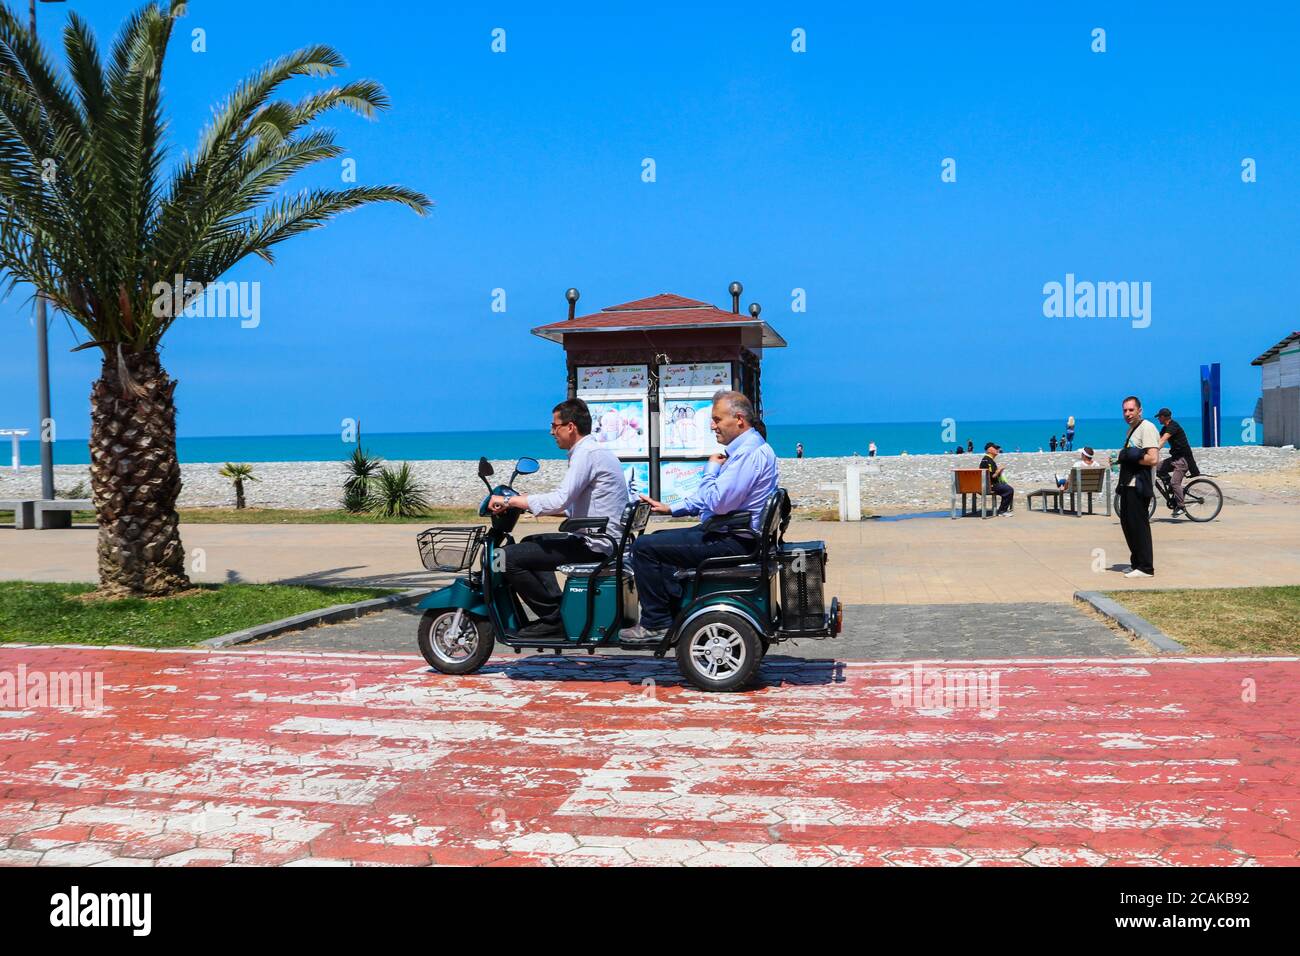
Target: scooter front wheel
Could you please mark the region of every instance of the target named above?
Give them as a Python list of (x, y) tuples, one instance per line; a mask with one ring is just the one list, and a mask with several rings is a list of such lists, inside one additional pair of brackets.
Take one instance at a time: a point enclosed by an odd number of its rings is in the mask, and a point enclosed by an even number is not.
[(421, 619), (418, 630), (418, 644), (421, 654), (433, 668), (442, 673), (456, 675), (471, 673), (477, 670), (487, 661), (493, 649), (494, 641), (491, 625), (487, 621), (479, 620), (463, 610), (436, 609), (426, 611)]

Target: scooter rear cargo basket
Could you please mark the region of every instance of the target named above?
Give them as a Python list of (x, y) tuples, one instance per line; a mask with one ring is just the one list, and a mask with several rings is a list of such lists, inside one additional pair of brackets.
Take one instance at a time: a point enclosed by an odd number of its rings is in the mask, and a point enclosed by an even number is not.
[(827, 625), (824, 603), (824, 570), (826, 559), (826, 551), (823, 542), (785, 543), (779, 558), (780, 564), (781, 626), (782, 632), (824, 632)]
[(431, 528), (419, 534), (416, 539), (422, 564), (430, 571), (455, 572), (468, 569), (473, 565), (486, 532), (486, 526)]

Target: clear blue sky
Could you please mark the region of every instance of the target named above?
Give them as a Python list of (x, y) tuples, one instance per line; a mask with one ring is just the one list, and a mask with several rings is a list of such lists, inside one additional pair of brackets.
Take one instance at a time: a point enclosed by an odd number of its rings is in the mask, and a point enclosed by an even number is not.
[[(1194, 415), (1200, 363), (1223, 362), (1225, 413), (1250, 413), (1260, 390), (1250, 360), (1300, 324), (1296, 311), (1297, 198), (1296, 53), (1300, 19), (1292, 4), (1059, 3), (879, 5), (644, 4), (617, 16), (596, 5), (496, 5), (483, 13), (428, 2), (194, 0), (167, 62), (166, 89), (173, 146), (190, 148), (213, 103), (263, 60), (315, 41), (337, 45), (351, 63), (346, 77), (375, 77), (388, 87), (394, 108), (374, 124), (348, 115), (331, 119), (365, 183), (398, 182), (426, 191), (439, 205), (426, 219), (393, 207), (360, 211), (281, 247), (276, 267), (249, 262), (227, 278), (261, 281), (261, 326), (245, 330), (233, 319), (185, 320), (165, 340), (164, 363), (178, 380), (179, 432), (187, 436), (335, 432), (342, 417), (360, 415), (369, 432), (522, 427), (539, 424), (564, 390), (562, 350), (527, 331), (564, 315), (563, 289), (579, 286), (584, 311), (668, 290), (726, 305), (726, 283), (738, 278), (791, 345), (764, 357), (767, 415), (774, 423), (1116, 416), (1126, 392)], [(1126, 319), (1045, 319), (1042, 286), (1069, 273), (1081, 279), (1152, 282), (1152, 326), (1134, 330)], [(34, 424), (36, 414), (31, 304), (21, 291), (0, 305), (0, 426)], [(69, 354), (74, 334), (59, 319), (51, 339), (59, 437), (86, 436), (96, 352)], [(76, 0), (41, 8), (41, 31), (52, 40), (69, 4), (85, 10), (105, 40), (134, 3)], [(207, 53), (190, 52), (189, 29), (206, 29)], [(1107, 53), (1090, 52), (1092, 28), (1107, 29)], [(807, 314), (791, 314), (793, 288), (807, 289)], [(1258, 183), (1241, 182), (1242, 158), (1258, 161)], [(957, 159), (957, 183), (939, 181), (944, 157)], [(806, 28), (808, 53), (790, 51), (793, 28)], [(506, 29), (507, 53), (489, 51), (494, 27)], [(655, 158), (658, 182), (641, 182), (642, 158)], [(509, 296), (505, 315), (489, 310), (495, 287)], [(301, 181), (338, 183), (333, 165)]]

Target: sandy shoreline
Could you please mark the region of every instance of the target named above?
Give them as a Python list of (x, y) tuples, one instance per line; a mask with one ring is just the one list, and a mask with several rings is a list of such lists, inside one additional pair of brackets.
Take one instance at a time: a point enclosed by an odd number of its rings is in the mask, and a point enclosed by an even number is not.
[[(951, 468), (977, 466), (979, 455), (912, 455), (865, 458), (835, 458), (781, 459), (781, 481), (798, 505), (823, 506), (834, 504), (835, 493), (819, 489), (821, 484), (843, 480), (847, 464), (878, 468), (862, 475), (863, 508), (884, 513), (948, 507)], [(262, 480), (245, 485), (250, 507), (325, 509), (338, 507), (344, 475), (342, 462), (267, 462), (254, 464), (254, 473)], [(1197, 460), (1204, 472), (1227, 479), (1225, 484), (1283, 492), (1300, 490), (1300, 452), (1258, 446), (1195, 449)], [(426, 486), (431, 502), (438, 505), (476, 504), (483, 492), (474, 461), (411, 461), (417, 479)], [(1021, 493), (1051, 485), (1054, 474), (1065, 474), (1078, 452), (1007, 452), (1001, 456), (1010, 483)], [(184, 486), (179, 503), (184, 507), (231, 506), (234, 498), (229, 482), (218, 475), (219, 463), (182, 464)], [(39, 496), (39, 468), (26, 466), (18, 471), (0, 470), (0, 499)], [(566, 465), (562, 460), (546, 460), (538, 474), (520, 479), (520, 491), (550, 488), (559, 483)], [(56, 487), (63, 493), (89, 478), (87, 465), (56, 465)], [(513, 463), (494, 462), (499, 476), (508, 477)]]

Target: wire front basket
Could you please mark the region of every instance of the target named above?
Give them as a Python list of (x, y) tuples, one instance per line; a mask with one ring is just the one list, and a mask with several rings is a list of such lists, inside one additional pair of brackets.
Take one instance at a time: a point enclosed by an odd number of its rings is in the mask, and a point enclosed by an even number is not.
[(430, 528), (416, 536), (421, 562), (429, 571), (455, 572), (465, 570), (471, 567), (477, 555), (486, 531), (486, 526)]

